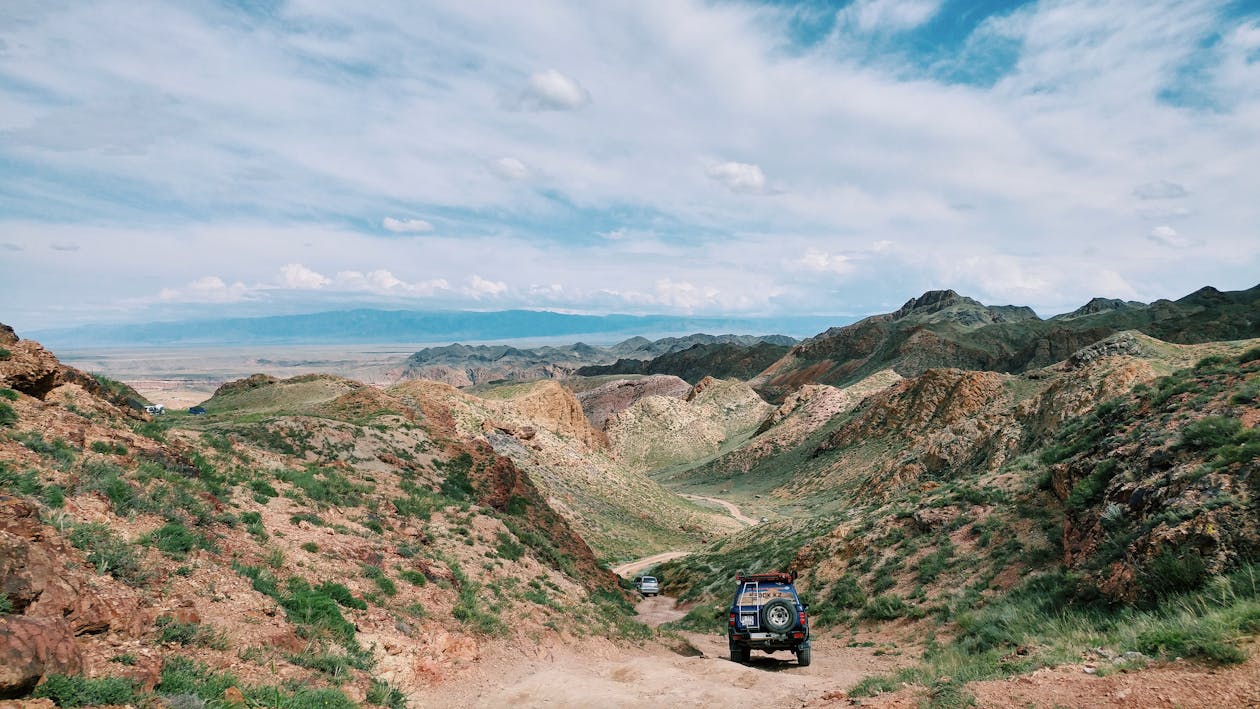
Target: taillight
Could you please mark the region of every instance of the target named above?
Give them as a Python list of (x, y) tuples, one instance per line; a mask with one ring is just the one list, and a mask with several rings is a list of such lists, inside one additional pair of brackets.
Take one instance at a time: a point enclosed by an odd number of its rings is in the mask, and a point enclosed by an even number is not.
[(806, 625), (807, 620), (807, 616), (805, 611), (799, 611), (799, 624), (802, 626)]
[(728, 627), (734, 628), (736, 624), (736, 614), (732, 612), (729, 615), (728, 623)]

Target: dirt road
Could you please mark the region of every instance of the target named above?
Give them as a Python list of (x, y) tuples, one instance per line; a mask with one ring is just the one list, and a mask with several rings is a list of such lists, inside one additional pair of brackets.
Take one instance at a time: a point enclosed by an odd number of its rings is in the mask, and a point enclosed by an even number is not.
[(848, 648), (840, 641), (824, 639), (815, 642), (812, 666), (799, 668), (792, 653), (770, 655), (755, 652), (747, 665), (730, 662), (724, 636), (682, 633), (683, 642), (650, 641), (638, 646), (613, 643), (607, 640), (548, 637), (535, 644), (512, 651), (488, 648), (473, 675), (456, 682), (446, 683), (412, 699), (416, 706), (433, 707), (459, 705), (477, 706), (550, 707), (706, 707), (719, 706), (798, 707), (818, 702), (828, 693), (845, 690), (869, 674), (890, 671), (905, 661), (899, 657), (875, 656), (873, 648)]
[(641, 571), (654, 565), (667, 561), (689, 555), (692, 552), (686, 551), (670, 551), (643, 558), (613, 567), (611, 571), (624, 578), (630, 578), (636, 575)]
[(683, 494), (682, 497), (693, 500), (699, 500), (715, 504), (724, 508), (737, 520), (747, 525), (755, 525), (759, 523), (757, 519), (744, 515), (737, 506), (732, 503), (722, 499), (688, 494)]

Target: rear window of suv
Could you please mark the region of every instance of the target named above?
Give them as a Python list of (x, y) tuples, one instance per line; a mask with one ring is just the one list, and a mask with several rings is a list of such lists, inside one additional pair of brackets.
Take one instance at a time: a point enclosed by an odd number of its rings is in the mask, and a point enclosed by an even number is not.
[(740, 606), (760, 606), (775, 598), (784, 598), (795, 603), (796, 598), (790, 585), (781, 583), (767, 582), (744, 582), (737, 593), (735, 605)]

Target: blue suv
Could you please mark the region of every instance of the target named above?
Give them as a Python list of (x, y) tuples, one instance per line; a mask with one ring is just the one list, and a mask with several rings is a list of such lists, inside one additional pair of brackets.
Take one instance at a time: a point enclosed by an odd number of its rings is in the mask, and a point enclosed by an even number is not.
[(728, 640), (731, 660), (735, 662), (748, 662), (752, 648), (772, 653), (778, 650), (789, 650), (796, 654), (799, 666), (805, 667), (811, 663), (811, 650), (808, 617), (808, 606), (801, 602), (794, 585), (797, 575), (794, 571), (785, 573), (746, 574), (742, 571), (736, 575), (736, 589), (729, 613), (728, 626)]

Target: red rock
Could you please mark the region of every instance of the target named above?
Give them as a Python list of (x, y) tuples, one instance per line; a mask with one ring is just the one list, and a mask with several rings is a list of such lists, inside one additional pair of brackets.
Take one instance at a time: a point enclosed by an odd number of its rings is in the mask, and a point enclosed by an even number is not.
[(16, 616), (0, 616), (0, 694), (11, 695), (29, 692), (47, 674), (76, 674), (82, 671), (83, 659), (68, 625), (63, 621), (56, 619), (39, 619)]

